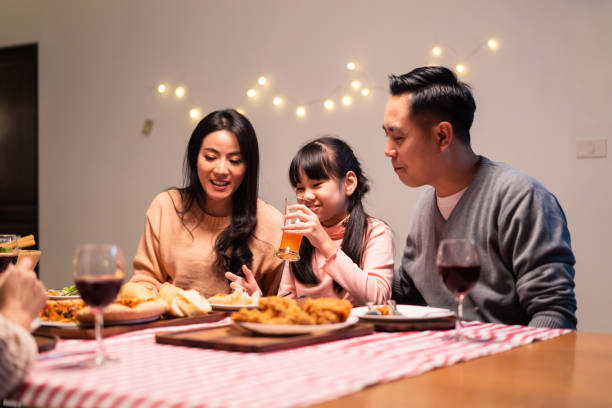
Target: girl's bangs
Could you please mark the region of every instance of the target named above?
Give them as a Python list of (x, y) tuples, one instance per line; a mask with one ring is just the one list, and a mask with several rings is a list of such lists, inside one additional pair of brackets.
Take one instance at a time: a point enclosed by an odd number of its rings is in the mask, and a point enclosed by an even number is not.
[(313, 180), (326, 180), (332, 178), (334, 173), (332, 163), (330, 159), (330, 153), (319, 144), (312, 144), (305, 147), (298, 152), (291, 162), (289, 175), (291, 184), (295, 187), (301, 182), (300, 177), (300, 168), (307, 177)]

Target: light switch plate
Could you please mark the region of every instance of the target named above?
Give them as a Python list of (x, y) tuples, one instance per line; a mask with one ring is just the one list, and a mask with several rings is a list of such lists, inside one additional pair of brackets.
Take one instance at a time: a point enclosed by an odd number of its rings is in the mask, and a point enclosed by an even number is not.
[(576, 158), (603, 158), (607, 157), (607, 139), (596, 139), (594, 140), (578, 140), (576, 143)]

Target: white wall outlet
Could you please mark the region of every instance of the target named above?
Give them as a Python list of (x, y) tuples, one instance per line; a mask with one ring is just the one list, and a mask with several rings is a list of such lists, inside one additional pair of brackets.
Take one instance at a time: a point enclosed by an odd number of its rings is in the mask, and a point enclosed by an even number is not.
[(607, 157), (607, 139), (597, 139), (595, 140), (578, 140), (576, 143), (576, 158), (603, 158)]

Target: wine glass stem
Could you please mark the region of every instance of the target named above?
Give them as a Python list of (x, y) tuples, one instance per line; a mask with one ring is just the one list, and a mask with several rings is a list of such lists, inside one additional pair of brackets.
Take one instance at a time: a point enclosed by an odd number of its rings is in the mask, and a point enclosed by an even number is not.
[(463, 300), (465, 295), (461, 293), (458, 297), (458, 315), (456, 321), (456, 335), (458, 339), (462, 339), (462, 334), (463, 306)]
[(103, 320), (103, 314), (100, 308), (95, 307), (97, 308), (93, 308), (94, 313), (94, 317), (95, 335), (97, 345), (96, 354), (96, 364), (101, 365), (104, 361), (105, 356), (105, 352), (103, 344), (102, 334)]

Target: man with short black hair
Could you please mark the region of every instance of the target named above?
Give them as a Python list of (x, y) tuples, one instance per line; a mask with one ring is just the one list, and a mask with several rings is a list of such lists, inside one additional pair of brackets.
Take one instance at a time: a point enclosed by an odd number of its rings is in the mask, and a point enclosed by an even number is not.
[(576, 328), (574, 284), (574, 256), (571, 249), (569, 232), (564, 214), (555, 196), (533, 178), (505, 164), (494, 162), (473, 152), (470, 143), (470, 131), (476, 106), (468, 85), (458, 80), (453, 72), (443, 67), (422, 67), (400, 76), (390, 76), (391, 97), (386, 106), (383, 126), (386, 136), (385, 155), (389, 157), (400, 180), (409, 187), (430, 186), (421, 196), (416, 204), (403, 258), (393, 282), (393, 297), (398, 303), (419, 304), (456, 309), (457, 298), (446, 289), (437, 273), (435, 263), (437, 247), (443, 238), (468, 238), (474, 240), (480, 253), (481, 269), (479, 281), (464, 299), (464, 319), (559, 328)]

